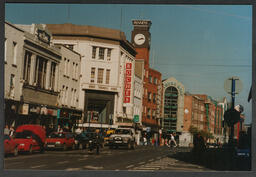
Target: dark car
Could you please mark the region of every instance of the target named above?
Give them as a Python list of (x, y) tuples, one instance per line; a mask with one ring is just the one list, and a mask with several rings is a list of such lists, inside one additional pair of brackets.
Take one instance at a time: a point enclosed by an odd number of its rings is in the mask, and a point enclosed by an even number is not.
[(83, 149), (86, 149), (88, 147), (89, 143), (89, 139), (90, 139), (87, 132), (82, 132), (82, 133), (75, 135), (75, 139), (76, 149), (81, 149), (79, 150)]
[(18, 145), (11, 136), (7, 135), (4, 135), (4, 151), (5, 155), (9, 154), (13, 154), (15, 156), (19, 155), (18, 154)]
[(75, 143), (74, 134), (70, 132), (52, 132), (48, 137), (46, 140), (45, 144), (45, 148), (48, 149), (60, 149), (64, 150), (64, 151), (68, 149), (68, 148), (75, 149)]

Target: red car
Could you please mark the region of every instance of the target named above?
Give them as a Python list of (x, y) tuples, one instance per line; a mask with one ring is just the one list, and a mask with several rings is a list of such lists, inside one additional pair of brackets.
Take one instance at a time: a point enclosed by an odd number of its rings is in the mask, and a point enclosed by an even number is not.
[(14, 139), (17, 144), (18, 144), (18, 148), (19, 152), (27, 152), (31, 154), (35, 151), (45, 152), (44, 151), (44, 145), (46, 137), (46, 133), (43, 127), (39, 125), (21, 125), (23, 126), (19, 126), (16, 130), (15, 139)]
[(75, 141), (73, 133), (67, 132), (54, 132), (50, 134), (46, 140), (45, 144), (45, 148), (48, 149), (58, 149), (67, 150), (69, 148), (75, 149)]
[(4, 135), (4, 153), (7, 154), (14, 154), (12, 155), (17, 156), (18, 154), (18, 145), (11, 136), (7, 135)]

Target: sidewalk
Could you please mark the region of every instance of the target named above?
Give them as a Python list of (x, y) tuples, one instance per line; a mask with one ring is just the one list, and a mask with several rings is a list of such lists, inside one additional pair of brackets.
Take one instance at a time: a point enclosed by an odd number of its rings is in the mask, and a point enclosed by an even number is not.
[(179, 152), (172, 154), (168, 156), (188, 163), (200, 165), (213, 170), (220, 171), (246, 171), (250, 170), (250, 159), (248, 158), (236, 158), (235, 155), (234, 151), (230, 149), (218, 149), (212, 148), (214, 149), (208, 149), (199, 156), (194, 157), (196, 156), (191, 152)]

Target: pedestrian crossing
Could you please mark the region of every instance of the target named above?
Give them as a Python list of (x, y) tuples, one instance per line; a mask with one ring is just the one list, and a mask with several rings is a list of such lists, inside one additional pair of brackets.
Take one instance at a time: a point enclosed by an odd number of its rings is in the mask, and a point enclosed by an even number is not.
[(132, 166), (129, 168), (127, 166), (128, 170), (129, 171), (157, 171), (161, 170), (170, 171), (209, 171), (209, 170), (203, 167), (196, 165), (191, 164), (184, 162), (179, 161), (175, 159), (167, 157), (164, 157), (160, 159), (156, 159), (155, 161), (150, 160), (146, 163), (147, 162), (141, 162), (136, 165)]

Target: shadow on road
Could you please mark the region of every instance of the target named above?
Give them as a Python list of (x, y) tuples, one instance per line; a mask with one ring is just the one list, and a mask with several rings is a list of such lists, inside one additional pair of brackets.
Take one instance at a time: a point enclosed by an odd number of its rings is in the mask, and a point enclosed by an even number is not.
[(199, 165), (204, 167), (210, 169), (218, 171), (250, 171), (251, 169), (251, 158), (239, 157), (240, 158), (236, 157), (235, 158), (234, 151), (230, 149), (224, 149), (218, 148), (220, 149), (215, 148), (217, 149), (208, 149), (204, 152), (200, 153), (200, 155), (196, 154), (198, 155), (193, 154), (191, 150), (183, 152), (185, 151), (178, 152), (180, 151), (171, 150), (171, 152), (168, 156), (168, 157), (177, 159), (178, 160), (193, 164)]

